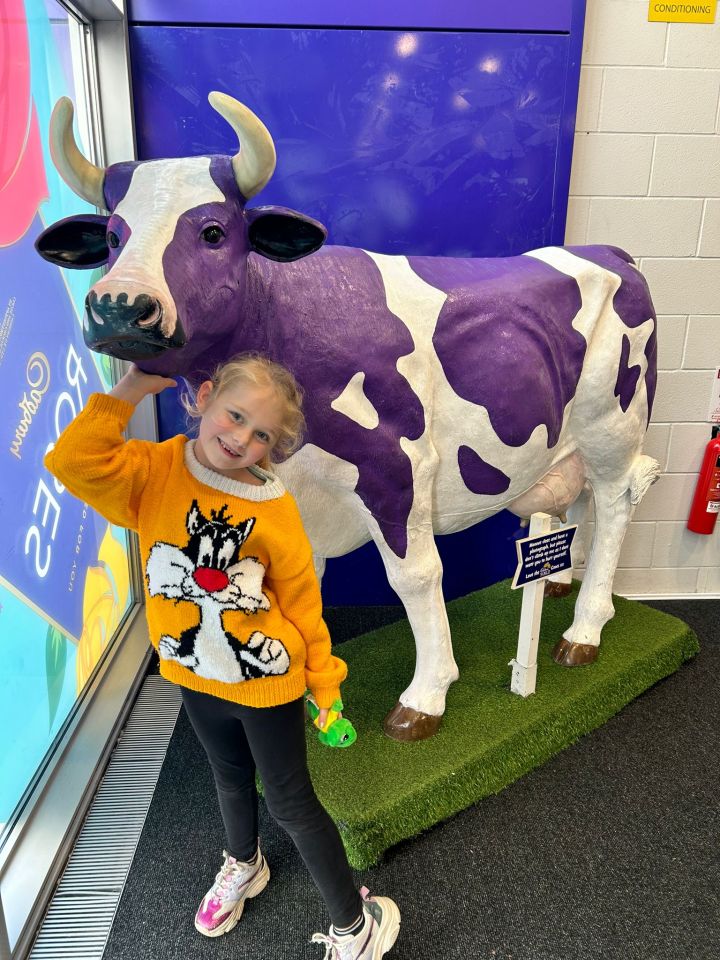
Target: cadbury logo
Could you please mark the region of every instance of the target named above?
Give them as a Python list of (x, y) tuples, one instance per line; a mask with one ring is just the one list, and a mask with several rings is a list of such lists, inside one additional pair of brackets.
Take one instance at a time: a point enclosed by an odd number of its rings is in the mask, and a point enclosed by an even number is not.
[(22, 416), (15, 430), (15, 437), (10, 446), (10, 452), (19, 459), (22, 459), (20, 449), (50, 383), (50, 366), (47, 358), (42, 352), (36, 352), (28, 360), (26, 371), (26, 378), (29, 390), (25, 392), (18, 404)]

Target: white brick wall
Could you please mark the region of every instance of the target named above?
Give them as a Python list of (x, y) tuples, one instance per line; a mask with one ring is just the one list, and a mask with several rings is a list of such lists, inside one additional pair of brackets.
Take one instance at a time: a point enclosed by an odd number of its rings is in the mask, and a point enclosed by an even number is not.
[(708, 199), (705, 204), (705, 210), (700, 242), (699, 253), (700, 257), (720, 257), (720, 200), (716, 199)]
[[(661, 135), (656, 138), (655, 151), (650, 189), (651, 196), (720, 197), (720, 141), (717, 135), (675, 136)], [(702, 25), (696, 25), (699, 30)]]
[(612, 238), (614, 244), (633, 251), (635, 257), (693, 257), (696, 253), (703, 212), (703, 201), (699, 199), (652, 198), (648, 197), (630, 198), (596, 197), (589, 203), (588, 226), (588, 236)]
[(720, 521), (713, 536), (692, 535), (685, 527), (697, 473), (711, 429), (706, 419), (714, 368), (720, 364), (720, 21), (713, 25), (648, 23), (648, 0), (588, 0), (566, 235), (566, 243), (611, 243), (625, 248), (636, 260), (648, 280), (658, 316), (658, 389), (644, 450), (658, 459), (664, 472), (637, 510), (623, 547), (615, 583), (615, 591), (626, 595), (720, 595)]

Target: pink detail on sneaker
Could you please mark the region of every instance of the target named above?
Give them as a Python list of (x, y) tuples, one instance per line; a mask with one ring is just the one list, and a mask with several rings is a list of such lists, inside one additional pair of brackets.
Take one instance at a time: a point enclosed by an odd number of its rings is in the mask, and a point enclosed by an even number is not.
[(196, 922), (200, 923), (205, 928), (211, 930), (217, 925), (222, 918), (218, 915), (223, 906), (222, 902), (214, 896), (204, 899), (200, 906), (196, 915)]
[(225, 854), (225, 861), (215, 879), (215, 883), (202, 900), (195, 917), (195, 926), (198, 931), (206, 936), (215, 937), (230, 931), (235, 926), (242, 916), (245, 900), (257, 896), (265, 887), (269, 879), (269, 868), (261, 854), (254, 865), (243, 863)]

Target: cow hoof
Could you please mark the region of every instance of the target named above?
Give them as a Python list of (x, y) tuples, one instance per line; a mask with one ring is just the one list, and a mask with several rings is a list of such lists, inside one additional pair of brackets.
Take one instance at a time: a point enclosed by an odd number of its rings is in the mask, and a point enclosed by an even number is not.
[(558, 598), (564, 597), (570, 594), (572, 590), (572, 583), (565, 583), (549, 580), (545, 580), (545, 597)]
[(384, 733), (389, 737), (398, 741), (417, 741), (432, 737), (439, 728), (442, 717), (430, 715), (417, 711), (398, 702), (385, 718), (383, 726)]
[(567, 667), (585, 665), (595, 662), (598, 656), (598, 647), (590, 644), (573, 643), (564, 638), (560, 639), (553, 649), (552, 653), (553, 659), (559, 664)]

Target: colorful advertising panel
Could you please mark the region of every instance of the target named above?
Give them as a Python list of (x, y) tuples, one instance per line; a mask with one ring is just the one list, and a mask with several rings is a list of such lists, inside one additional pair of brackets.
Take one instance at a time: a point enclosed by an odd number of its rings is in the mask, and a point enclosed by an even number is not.
[(0, 265), (0, 393), (4, 414), (0, 421), (0, 628), (3, 658), (0, 674), (0, 735), (6, 747), (0, 753), (0, 828), (8, 822), (131, 603), (128, 537), (74, 498), (43, 468), (43, 456), (62, 430), (84, 405), (90, 393), (111, 387), (109, 361), (85, 349), (81, 325), (84, 296), (95, 275), (85, 271), (63, 271), (39, 258), (33, 242), (46, 225), (76, 212), (95, 212), (61, 181), (51, 162), (47, 140), (51, 108), (62, 94), (74, 99), (81, 122), (76, 134), (87, 155), (93, 154), (83, 127), (85, 92), (81, 87), (80, 26), (56, 0), (0, 0), (0, 60), (4, 95), (0, 102)]

